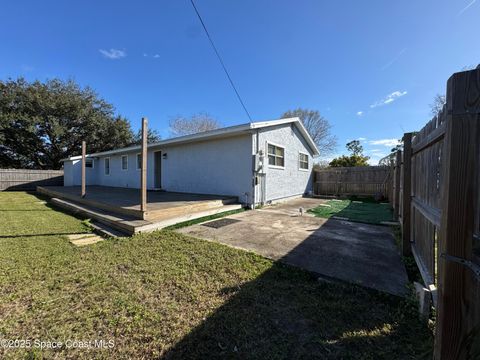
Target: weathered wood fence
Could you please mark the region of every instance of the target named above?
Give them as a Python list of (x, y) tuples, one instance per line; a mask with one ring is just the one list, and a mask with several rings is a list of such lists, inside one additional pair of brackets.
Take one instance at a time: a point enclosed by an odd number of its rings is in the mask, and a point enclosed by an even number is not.
[(393, 174), (393, 187), (392, 206), (402, 228), (402, 249), (404, 256), (413, 253), (426, 286), (432, 290), (437, 316), (435, 344), (435, 359), (469, 359), (480, 358), (480, 80), (480, 68), (454, 74), (447, 82), (447, 102), (443, 110), (435, 117), (414, 137), (410, 132), (404, 135), (404, 150), (397, 153)]
[(63, 185), (63, 170), (39, 170), (17, 169), (0, 169), (0, 191), (7, 190), (35, 190), (37, 186), (46, 186)]
[(390, 167), (386, 166), (366, 166), (364, 167), (341, 167), (322, 169), (315, 171), (314, 191), (315, 195), (326, 196), (348, 196), (352, 195), (367, 196), (372, 196), (380, 194), (385, 198), (389, 198), (391, 190), (391, 177), (392, 172)]

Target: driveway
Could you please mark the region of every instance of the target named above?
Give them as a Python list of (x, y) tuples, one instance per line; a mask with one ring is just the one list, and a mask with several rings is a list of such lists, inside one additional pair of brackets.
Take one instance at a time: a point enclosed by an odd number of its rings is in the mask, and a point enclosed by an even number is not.
[(340, 220), (318, 218), (308, 214), (300, 215), (299, 208), (311, 209), (325, 201), (320, 199), (303, 198), (253, 211), (248, 211), (205, 223), (179, 229), (181, 233), (200, 238), (218, 242), (235, 247), (255, 252), (266, 257), (311, 271), (322, 277), (337, 279), (375, 289), (396, 295), (406, 294), (407, 275), (402, 261), (397, 249), (391, 229), (386, 226), (370, 225)]

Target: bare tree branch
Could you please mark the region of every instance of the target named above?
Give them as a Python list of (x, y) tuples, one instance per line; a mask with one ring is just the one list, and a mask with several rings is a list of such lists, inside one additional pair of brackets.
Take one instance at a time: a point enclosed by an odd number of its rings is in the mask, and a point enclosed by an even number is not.
[(437, 116), (442, 110), (446, 102), (446, 96), (441, 94), (436, 94), (433, 101), (430, 105), (430, 108), (432, 116)]
[(198, 113), (188, 118), (181, 116), (171, 119), (169, 126), (170, 126), (170, 132), (172, 137), (188, 135), (207, 131), (217, 129), (222, 127), (221, 123), (206, 113)]
[(337, 148), (337, 138), (331, 134), (331, 125), (328, 120), (321, 115), (319, 111), (299, 108), (298, 109), (286, 111), (281, 117), (284, 118), (299, 117), (305, 127), (320, 151), (321, 157), (332, 153)]

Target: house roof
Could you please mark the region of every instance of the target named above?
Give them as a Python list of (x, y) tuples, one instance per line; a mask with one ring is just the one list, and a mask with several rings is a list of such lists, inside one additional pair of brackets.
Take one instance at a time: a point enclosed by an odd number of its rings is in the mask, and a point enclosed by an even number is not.
[[(290, 118), (249, 123), (217, 129), (189, 135), (172, 138), (153, 143), (148, 144), (147, 149), (154, 148), (170, 145), (178, 145), (184, 143), (188, 143), (200, 141), (212, 140), (218, 138), (234, 136), (243, 133), (250, 133), (254, 130), (281, 125), (289, 123), (294, 123), (310, 147), (314, 155), (319, 155), (319, 150), (301, 121), (297, 116), (293, 118)], [(128, 147), (90, 154), (86, 157), (95, 157), (113, 155), (117, 154), (137, 151), (141, 150), (141, 146), (138, 145)], [(76, 160), (81, 159), (81, 156), (73, 156), (62, 160), (63, 161)]]

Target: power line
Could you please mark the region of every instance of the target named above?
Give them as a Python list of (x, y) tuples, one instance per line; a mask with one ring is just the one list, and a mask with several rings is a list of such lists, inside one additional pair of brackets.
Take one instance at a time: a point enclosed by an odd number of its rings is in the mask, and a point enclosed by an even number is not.
[(252, 123), (252, 119), (239, 93), (236, 88), (232, 79), (229, 74), (227, 69), (211, 37), (201, 16), (194, 2), (194, 0), (190, 0), (191, 3), (197, 15), (206, 34), (208, 39), (210, 42), (219, 61), (230, 83), (237, 97), (249, 119)]

